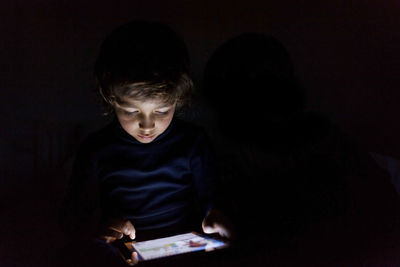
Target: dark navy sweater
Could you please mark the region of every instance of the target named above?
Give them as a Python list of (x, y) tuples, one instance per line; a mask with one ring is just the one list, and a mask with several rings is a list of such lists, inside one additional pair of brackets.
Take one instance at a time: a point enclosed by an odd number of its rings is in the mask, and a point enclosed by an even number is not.
[(113, 218), (126, 218), (130, 220), (137, 231), (159, 229), (176, 225), (187, 225), (200, 218), (212, 207), (213, 203), (215, 173), (213, 156), (210, 143), (204, 131), (199, 127), (184, 121), (174, 118), (168, 129), (149, 144), (140, 143), (126, 132), (120, 125), (117, 119), (101, 130), (88, 136), (82, 144), (76, 159), (66, 203), (65, 215), (70, 228), (80, 228)]

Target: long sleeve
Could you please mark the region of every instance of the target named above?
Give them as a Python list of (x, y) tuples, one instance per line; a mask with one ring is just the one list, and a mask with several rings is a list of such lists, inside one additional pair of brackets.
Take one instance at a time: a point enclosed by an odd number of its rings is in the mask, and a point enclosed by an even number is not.
[(99, 223), (114, 218), (124, 218), (130, 220), (138, 232), (184, 225), (190, 227), (198, 224), (199, 216), (203, 216), (212, 207), (215, 193), (214, 186), (214, 161), (209, 142), (204, 132), (197, 126), (176, 119), (164, 133), (151, 143), (147, 144), (140, 143), (122, 129), (117, 121), (88, 137), (82, 146), (77, 156), (69, 189), (63, 210), (63, 226), (71, 234), (85, 235), (95, 231)]

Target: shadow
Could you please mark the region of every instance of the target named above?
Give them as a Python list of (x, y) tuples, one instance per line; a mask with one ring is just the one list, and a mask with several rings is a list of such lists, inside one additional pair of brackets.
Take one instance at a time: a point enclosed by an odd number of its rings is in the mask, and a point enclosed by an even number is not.
[(295, 114), (302, 110), (305, 104), (304, 90), (295, 77), (292, 63), (289, 55), (283, 45), (272, 37), (259, 34), (244, 34), (227, 42), (217, 49), (207, 64), (204, 74), (204, 91), (206, 99), (217, 112), (219, 126), (225, 136), (239, 139), (235, 140), (244, 143), (252, 142), (267, 144), (265, 136), (275, 134), (271, 129), (276, 129)]
[[(392, 235), (398, 228), (398, 197), (387, 173), (379, 167), (366, 151), (344, 133), (324, 114), (306, 109), (306, 91), (296, 77), (290, 56), (282, 43), (274, 37), (257, 33), (244, 33), (225, 42), (211, 56), (204, 71), (203, 92), (207, 103), (215, 112), (216, 124), (212, 130), (221, 173), (220, 188), (220, 203), (236, 225), (238, 234), (239, 253), (262, 261), (273, 255), (284, 261), (291, 259), (300, 264), (299, 259), (324, 265), (370, 261), (394, 260), (392, 255), (382, 260), (380, 252), (400, 245)], [(361, 259), (356, 257), (360, 252), (367, 256)]]

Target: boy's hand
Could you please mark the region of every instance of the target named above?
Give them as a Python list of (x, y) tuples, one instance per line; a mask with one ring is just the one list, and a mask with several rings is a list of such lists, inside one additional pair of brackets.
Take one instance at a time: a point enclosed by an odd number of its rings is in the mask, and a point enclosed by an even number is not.
[(135, 233), (136, 231), (134, 227), (131, 222), (127, 219), (119, 218), (115, 218), (106, 223), (101, 232), (99, 236), (101, 239), (108, 243), (111, 243), (118, 239), (121, 239), (124, 235), (128, 235), (131, 239), (135, 239)]
[(138, 264), (139, 260), (139, 258), (137, 252), (132, 252), (131, 257), (130, 259), (126, 259), (125, 261), (129, 266), (133, 266), (137, 264)]
[(203, 232), (208, 234), (217, 233), (222, 237), (233, 239), (234, 235), (233, 226), (229, 220), (219, 211), (214, 209), (211, 209), (203, 220), (202, 225)]

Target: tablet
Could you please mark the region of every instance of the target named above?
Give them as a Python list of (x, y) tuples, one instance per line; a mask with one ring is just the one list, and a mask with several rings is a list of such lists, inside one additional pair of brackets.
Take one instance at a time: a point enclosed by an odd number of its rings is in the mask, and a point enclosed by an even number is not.
[(206, 251), (206, 252), (227, 247), (228, 243), (224, 241), (220, 240), (204, 235), (199, 234), (195, 232), (191, 232), (189, 233), (181, 234), (163, 238), (138, 242), (133, 241), (125, 244), (130, 251), (136, 251), (139, 256), (139, 261), (144, 261), (161, 258), (169, 256), (177, 255), (187, 253), (199, 251)]

